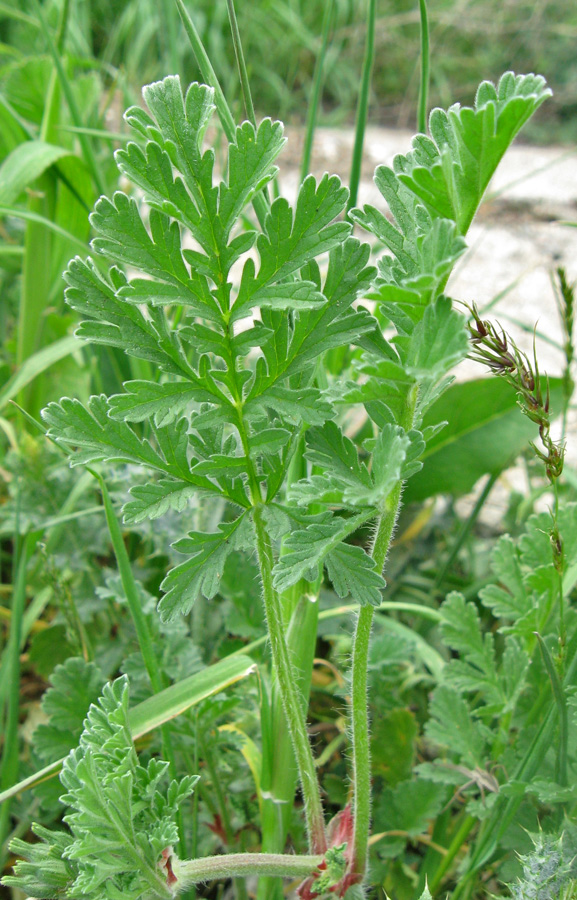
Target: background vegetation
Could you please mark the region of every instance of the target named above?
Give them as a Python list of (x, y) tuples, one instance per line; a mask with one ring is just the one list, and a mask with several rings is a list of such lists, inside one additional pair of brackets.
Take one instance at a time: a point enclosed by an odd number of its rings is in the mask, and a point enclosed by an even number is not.
[[(577, 63), (574, 50), (577, 37), (577, 9), (569, 0), (438, 0), (430, 4), (431, 48), (433, 55), (431, 103), (446, 107), (458, 96), (471, 103), (477, 84), (484, 78), (495, 80), (507, 69), (519, 72), (545, 71), (555, 96), (549, 106), (523, 136), (538, 140), (571, 140), (577, 136), (575, 86), (577, 79)], [(148, 0), (95, 0), (72, 5), (66, 46), (76, 71), (94, 66), (109, 87), (112, 82), (137, 94), (141, 86), (169, 72), (178, 71), (186, 84), (200, 75), (173, 4)], [(255, 0), (238, 4), (238, 18), (252, 91), (258, 112), (285, 120), (304, 122), (314, 67), (321, 41), (325, 0)], [(419, 33), (419, 4), (410, 0), (381, 0), (377, 5), (374, 75), (371, 92), (371, 123), (413, 127), (418, 88)], [(366, 5), (363, 0), (336, 0), (331, 25), (331, 39), (325, 63), (325, 82), (321, 122), (336, 124), (353, 122), (364, 50)], [(225, 0), (196, 0), (191, 6), (197, 27), (234, 112), (239, 112), (240, 94)], [(20, 0), (17, 12), (4, 2), (0, 7), (0, 78), (19, 81), (18, 70), (30, 55), (47, 53), (44, 39), (35, 21), (35, 0)], [(45, 3), (48, 23), (55, 26), (60, 2)]]
[[(88, 213), (101, 193), (111, 195), (120, 183), (111, 152), (127, 140), (121, 110), (140, 99), (141, 85), (176, 71), (185, 83), (200, 77), (175, 5), (154, 0), (22, 0), (0, 4), (0, 560), (0, 726), (3, 735), (0, 792), (67, 752), (79, 736), (86, 708), (99, 694), (103, 680), (122, 672), (130, 675), (133, 703), (147, 698), (150, 688), (114, 539), (107, 527), (101, 484), (89, 473), (71, 469), (60, 451), (45, 440), (37, 424), (40, 410), (52, 399), (117, 393), (126, 379), (156, 378), (154, 366), (110, 347), (87, 350), (71, 336), (80, 316), (64, 304), (62, 272), (71, 256), (89, 252)], [(424, 793), (414, 767), (431, 765), (436, 744), (451, 743), (451, 729), (442, 730), (444, 710), (431, 710), (431, 695), (447, 663), (462, 654), (464, 666), (495, 666), (495, 682), (503, 677), (504, 630), (516, 625), (478, 597), (502, 575), (494, 544), (505, 530), (524, 547), (519, 554), (525, 579), (538, 559), (554, 577), (543, 517), (530, 519), (550, 484), (526, 441), (537, 432), (516, 407), (516, 387), (497, 379), (447, 394), (440, 403), (475, 411), (430, 444), (425, 470), (410, 483), (387, 573), (388, 601), (398, 606), (379, 614), (370, 658), (373, 721), (373, 775), (376, 791), (372, 869), (375, 897), (410, 900), (421, 895), (426, 875), (437, 897), (454, 890), (466, 900), (510, 892), (504, 886), (532, 868), (533, 835), (543, 826), (542, 857), (563, 861), (563, 882), (546, 888), (554, 898), (574, 880), (576, 777), (554, 794), (555, 761), (543, 748), (542, 785), (517, 808), (490, 863), (460, 889), (460, 874), (474, 856), (474, 840), (499, 822), (498, 791), (553, 708), (546, 663), (527, 623), (516, 634), (533, 666), (519, 717), (511, 722), (506, 696), (493, 734), (474, 718), (470, 753), (465, 741), (447, 770)], [(431, 105), (449, 106), (456, 97), (469, 104), (481, 79), (497, 79), (505, 69), (544, 72), (555, 94), (523, 134), (525, 139), (570, 142), (577, 138), (577, 7), (561, 0), (436, 0), (431, 3)], [(164, 673), (172, 683), (248, 646), (257, 662), (268, 662), (255, 561), (239, 551), (229, 556), (216, 602), (198, 601), (183, 626), (161, 625), (154, 611), (160, 582), (181, 557), (170, 548), (182, 528), (174, 511), (151, 522), (134, 520), (121, 532), (127, 567)], [(232, 693), (197, 702), (174, 739), (183, 761), (202, 776), (192, 811), (192, 855), (258, 848), (257, 801), (250, 770), (260, 703), (258, 684), (247, 679)], [(322, 0), (253, 0), (238, 4), (237, 12), (256, 112), (304, 125), (326, 8)], [(337, 610), (340, 602), (328, 585), (321, 591), (321, 614), (309, 716), (326, 805), (335, 812), (347, 800), (347, 734), (344, 716), (351, 636)], [(394, 0), (378, 4), (369, 123), (414, 127), (419, 86), (419, 13), (417, 3)], [(365, 47), (365, 2), (336, 0), (325, 62), (320, 123), (345, 126), (354, 123)], [(236, 120), (244, 116), (225, 0), (196, 0), (188, 5)], [(14, 797), (0, 807), (0, 862), (9, 866), (8, 838), (29, 836), (30, 821), (53, 824), (59, 817), (58, 784), (53, 780)], [(573, 313), (571, 286), (556, 276), (567, 369), (550, 386), (554, 412), (567, 413), (572, 391)], [(528, 489), (508, 496), (503, 521), (495, 528), (478, 522), (483, 506), (503, 469), (521, 455)], [(148, 479), (139, 466), (101, 466), (115, 510), (127, 500), (128, 488)], [(571, 471), (558, 483), (564, 539), (574, 559), (577, 477)], [(478, 606), (466, 638), (448, 618), (441, 626), (440, 605), (453, 589)], [(224, 511), (215, 503), (190, 507), (192, 526), (214, 532)], [(480, 482), (480, 499), (469, 516), (459, 516), (455, 500)], [(557, 623), (545, 615), (542, 625), (551, 655), (557, 651)], [(303, 842), (303, 820), (296, 810), (289, 825), (293, 847)], [(160, 752), (159, 737), (141, 736), (143, 754)], [(330, 375), (337, 375), (347, 360), (335, 354), (327, 361)], [(486, 635), (485, 651), (467, 643), (473, 632)], [(205, 896), (221, 897), (223, 884), (204, 888)], [(446, 610), (458, 623), (460, 600)], [(575, 747), (573, 712), (568, 741)], [(573, 599), (574, 582), (568, 579), (567, 598)]]

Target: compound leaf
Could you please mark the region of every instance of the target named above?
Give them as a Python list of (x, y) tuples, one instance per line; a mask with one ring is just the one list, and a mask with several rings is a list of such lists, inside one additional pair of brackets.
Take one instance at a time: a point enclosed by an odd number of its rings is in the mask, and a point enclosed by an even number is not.
[(158, 609), (164, 621), (170, 621), (180, 614), (188, 614), (199, 594), (211, 600), (218, 591), (224, 564), (229, 554), (235, 550), (242, 549), (250, 534), (250, 521), (247, 516), (242, 515), (233, 522), (220, 524), (218, 532), (211, 534), (196, 532), (178, 541), (172, 546), (181, 553), (192, 554), (190, 559), (170, 571), (162, 583), (161, 588), (165, 593), (159, 603)]
[(407, 370), (416, 378), (438, 380), (466, 356), (469, 348), (468, 334), (464, 317), (452, 309), (450, 299), (441, 296), (437, 301), (427, 307), (422, 319), (416, 326), (411, 336), (406, 359)]
[(344, 543), (340, 543), (326, 555), (325, 563), (328, 575), (337, 594), (342, 598), (350, 595), (354, 601), (362, 605), (378, 606), (382, 601), (382, 591), (385, 587), (385, 581), (376, 569), (374, 561), (365, 551), (362, 547)]
[[(104, 395), (90, 397), (87, 409), (79, 401), (64, 398), (58, 403), (52, 402), (42, 412), (42, 418), (48, 426), (48, 436), (67, 449), (70, 454), (70, 462), (71, 466), (84, 465), (101, 460), (143, 464), (157, 470), (170, 472), (170, 468), (163, 458), (156, 452), (148, 441), (139, 439), (129, 426), (124, 423), (114, 422), (108, 415), (108, 400)], [(73, 447), (79, 448), (71, 451)]]

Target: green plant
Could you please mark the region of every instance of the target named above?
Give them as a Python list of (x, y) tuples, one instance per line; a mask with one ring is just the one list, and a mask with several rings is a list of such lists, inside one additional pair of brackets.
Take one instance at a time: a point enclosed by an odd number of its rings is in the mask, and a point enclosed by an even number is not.
[[(214, 90), (194, 83), (183, 97), (178, 77), (169, 77), (144, 89), (148, 111), (133, 106), (125, 115), (138, 140), (115, 154), (120, 172), (144, 193), (148, 210), (123, 193), (99, 200), (91, 218), (96, 254), (114, 263), (107, 276), (91, 261), (73, 260), (66, 274), (68, 305), (87, 318), (77, 333), (88, 341), (118, 348), (150, 364), (157, 377), (128, 380), (123, 393), (91, 397), (87, 405), (65, 398), (43, 410), (49, 436), (69, 453), (72, 466), (119, 463), (144, 467), (151, 474), (145, 483), (133, 485), (123, 511), (126, 522), (138, 523), (174, 511), (185, 516), (192, 497), (222, 504), (222, 518), (215, 531), (194, 530), (173, 545), (189, 558), (172, 569), (163, 581), (159, 613), (167, 624), (217, 595), (229, 558), (241, 550), (255, 553), (275, 676), (294, 749), (309, 841), (307, 855), (230, 854), (185, 862), (171, 849), (176, 842), (176, 803), (190, 790), (196, 771), (145, 808), (166, 768), (153, 760), (146, 771), (139, 767), (127, 726), (127, 691), (124, 681), (106, 689), (100, 708), (89, 714), (79, 749), (69, 756), (62, 775), (74, 843), (43, 830), (43, 841), (10, 882), (47, 897), (105, 890), (164, 896), (194, 880), (253, 872), (265, 876), (302, 875), (301, 897), (315, 896), (317, 887), (353, 897), (366, 877), (371, 815), (371, 784), (367, 674), (371, 628), (385, 585), (382, 573), (397, 520), (403, 483), (420, 470), (427, 443), (444, 425), (440, 420), (423, 427), (423, 417), (451, 382), (450, 371), (469, 351), (467, 322), (443, 292), (452, 268), (465, 249), (464, 237), (497, 164), (515, 135), (549, 93), (541, 77), (505, 74), (497, 87), (485, 81), (479, 88), (474, 109), (434, 110), (429, 120), (430, 136), (418, 135), (408, 156), (397, 157), (393, 168), (378, 167), (375, 179), (396, 220), (393, 224), (375, 207), (350, 210), (351, 220), (377, 237), (389, 252), (380, 258), (378, 271), (369, 265), (369, 246), (350, 236), (351, 225), (337, 219), (347, 206), (347, 192), (336, 177), (305, 178), (293, 209), (282, 197), (269, 204), (265, 189), (276, 174), (275, 162), (284, 144), (281, 124), (266, 119), (256, 128), (247, 121), (235, 130), (223, 179), (214, 181), (214, 150), (202, 150), (202, 140), (214, 110)], [(306, 720), (304, 675), (297, 676), (289, 650), (290, 630), (316, 598), (324, 570), (337, 595), (359, 604), (353, 648), (350, 710), (353, 798), (327, 828)], [(128, 566), (107, 499), (107, 515), (142, 652), (155, 692), (160, 674), (147, 624), (139, 618)], [(274, 759), (265, 689), (260, 704), (262, 739), (261, 773)], [(334, 374), (322, 363), (327, 351), (356, 347), (343, 373)], [(344, 431), (343, 414), (357, 403), (367, 412), (362, 430), (352, 438)], [(57, 884), (38, 881), (45, 860), (62, 858), (76, 863), (55, 863)], [(112, 840), (120, 845), (107, 880), (102, 855)], [(239, 228), (250, 202), (259, 214), (260, 227)], [(134, 826), (124, 837), (110, 817), (114, 807)], [(446, 724), (442, 685), (438, 690), (433, 720)], [(377, 302), (376, 316), (355, 301), (367, 297)], [(108, 808), (98, 835), (91, 816), (99, 816)], [(328, 253), (326, 268), (316, 260)]]

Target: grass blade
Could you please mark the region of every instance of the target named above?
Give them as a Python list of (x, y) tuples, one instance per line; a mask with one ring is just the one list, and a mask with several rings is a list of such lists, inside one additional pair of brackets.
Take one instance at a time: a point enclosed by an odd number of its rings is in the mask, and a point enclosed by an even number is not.
[[(18, 728), (20, 704), (20, 650), (23, 618), (26, 599), (26, 585), (27, 565), (36, 541), (35, 537), (28, 535), (24, 543), (18, 563), (15, 588), (13, 598), (9, 637), (6, 649), (7, 690), (6, 717), (4, 721), (4, 702), (0, 711), (0, 720), (3, 724), (4, 739), (2, 760), (0, 767), (0, 790), (4, 790), (18, 775), (19, 755)], [(4, 857), (4, 845), (10, 822), (10, 804), (4, 803), (0, 809), (0, 859)]]
[[(253, 673), (255, 669), (255, 663), (250, 657), (243, 655), (228, 657), (181, 681), (174, 684), (139, 704), (130, 711), (129, 716), (132, 732), (135, 739), (143, 736), (185, 712), (207, 698), (222, 691)], [(33, 787), (41, 782), (58, 774), (63, 762), (64, 757), (47, 766), (0, 794), (0, 804), (14, 796)]]
[[(183, 0), (175, 0), (188, 37), (203, 78), (206, 84), (214, 88), (217, 112), (227, 139), (231, 142), (235, 141), (236, 124), (229, 107), (215, 72), (194, 23), (187, 10)], [(269, 204), (262, 190), (252, 199), (253, 206), (260, 224), (263, 226), (269, 208)]]
[(64, 156), (71, 156), (70, 150), (39, 140), (31, 140), (18, 145), (6, 158), (0, 167), (0, 206), (10, 206), (19, 196), (22, 192), (56, 162)]
[(82, 347), (74, 336), (69, 336), (59, 340), (40, 350), (25, 360), (19, 370), (9, 379), (0, 392), (0, 410), (26, 386), (55, 363)]
[[(42, 31), (55, 66), (63, 93), (70, 111), (71, 117), (75, 126), (79, 128), (83, 127), (83, 123), (73, 91), (67, 76), (59, 53), (48, 26), (39, 0), (33, 0), (34, 6), (40, 22)], [(97, 190), (102, 194), (106, 193), (105, 183), (102, 177), (88, 136), (79, 131), (78, 137), (85, 162), (91, 173)]]
[(419, 0), (420, 18), (420, 33), (421, 49), (420, 72), (420, 82), (417, 119), (417, 128), (420, 133), (427, 134), (427, 123), (428, 101), (430, 74), (430, 44), (427, 5), (426, 0)]
[(0, 217), (11, 217), (34, 222), (41, 224), (58, 235), (73, 243), (86, 255), (88, 248), (86, 242), (82, 240), (53, 221), (38, 213), (28, 210), (20, 209), (13, 207), (0, 205)]
[(242, 46), (240, 34), (234, 4), (234, 0), (227, 0), (228, 11), (233, 43), (245, 109), (246, 116), (256, 129), (256, 118), (255, 113)]
[(559, 718), (559, 744), (557, 750), (555, 777), (559, 785), (566, 787), (568, 782), (567, 765), (568, 735), (568, 714), (566, 696), (549, 650), (541, 635), (536, 632), (543, 660), (550, 680)]
[(308, 109), (304, 145), (300, 173), (301, 183), (309, 172), (318, 109), (323, 83), (324, 66), (334, 8), (334, 0), (327, 0), (323, 15), (321, 48), (316, 60)]
[(100, 475), (94, 473), (100, 487), (107, 524), (117, 563), (122, 584), (136, 631), (139, 646), (150, 681), (155, 693), (159, 693), (166, 685), (157, 660), (148, 623), (143, 612), (136, 582), (133, 575), (129, 558), (125, 547), (120, 528), (107, 488), (103, 479)]
[(233, 117), (213, 67), (195, 25), (182, 0), (175, 0), (191, 46), (205, 83), (213, 88), (215, 92), (215, 101), (219, 117), (226, 136), (230, 143), (235, 137), (236, 124)]
[(360, 92), (357, 107), (354, 145), (349, 184), (350, 193), (347, 208), (347, 212), (357, 205), (357, 201), (361, 170), (365, 132), (367, 120), (372, 71), (374, 59), (376, 0), (368, 0), (367, 31)]

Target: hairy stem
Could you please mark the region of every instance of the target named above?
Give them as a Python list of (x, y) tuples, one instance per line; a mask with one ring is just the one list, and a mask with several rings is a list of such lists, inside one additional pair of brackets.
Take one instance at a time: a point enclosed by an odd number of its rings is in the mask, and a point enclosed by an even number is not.
[[(370, 829), (371, 785), (371, 772), (368, 704), (367, 700), (368, 656), (374, 609), (369, 605), (360, 608), (353, 647), (351, 698), (351, 708), (353, 759), (354, 819), (353, 850), (351, 868), (354, 873), (364, 875), (366, 870)], [(378, 571), (383, 569), (392, 538), (400, 505), (403, 482), (399, 481), (387, 499), (387, 507), (382, 515), (376, 531), (372, 552)], [(408, 431), (413, 425), (418, 390), (415, 384), (409, 392), (401, 425)]]
[(240, 853), (209, 857), (202, 859), (180, 861), (174, 858), (171, 862), (174, 873), (181, 888), (194, 884), (222, 878), (253, 875), (264, 875), (301, 878), (312, 874), (322, 861), (322, 855), (297, 856), (295, 855), (273, 854)]
[(315, 765), (306, 727), (306, 720), (296, 676), (290, 659), (283, 629), (283, 618), (278, 596), (273, 586), (272, 570), (273, 566), (272, 550), (262, 513), (263, 506), (259, 504), (254, 507), (254, 519), (257, 542), (257, 550), (263, 589), (263, 594), (273, 661), (289, 730), (292, 737), (305, 806), (305, 815), (310, 848), (316, 853), (324, 853), (327, 847), (322, 803)]
[[(263, 793), (261, 823), (263, 852), (282, 853), (285, 847), (298, 779), (298, 773), (291, 734), (286, 721), (282, 700), (277, 684), (271, 694), (268, 752), (265, 753), (263, 741), (263, 770), (261, 776), (261, 788)], [(302, 591), (307, 582), (300, 582), (291, 589), (300, 595), (286, 631), (286, 639), (291, 663), (296, 673), (303, 711), (307, 709), (316, 639), (318, 616), (318, 601), (315, 597)], [(257, 900), (282, 900), (282, 884), (279, 879), (259, 878)]]
[[(203, 754), (208, 767), (214, 791), (216, 795), (219, 812), (222, 822), (227, 847), (233, 846), (234, 841), (234, 834), (226, 801), (212, 751), (211, 747), (207, 744), (203, 742), (202, 749)], [(234, 877), (235, 894), (238, 900), (245, 900), (248, 896), (245, 883), (242, 878)]]

